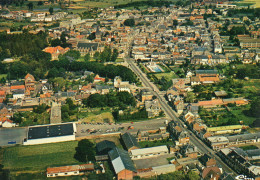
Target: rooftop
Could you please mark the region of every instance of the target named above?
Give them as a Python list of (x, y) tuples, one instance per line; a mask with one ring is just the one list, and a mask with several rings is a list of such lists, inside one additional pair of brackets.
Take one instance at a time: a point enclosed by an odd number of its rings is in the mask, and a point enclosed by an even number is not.
[(131, 150), (131, 154), (134, 156), (142, 154), (149, 154), (156, 153), (164, 151), (167, 151), (168, 153), (168, 149), (166, 145), (161, 145), (163, 146), (159, 146), (146, 148)]
[(49, 125), (37, 126), (30, 126), (28, 132), (28, 138), (29, 140), (34, 139), (46, 138), (53, 137), (65, 136), (69, 135), (73, 135), (74, 134), (74, 130), (73, 123), (68, 123), (64, 124)]

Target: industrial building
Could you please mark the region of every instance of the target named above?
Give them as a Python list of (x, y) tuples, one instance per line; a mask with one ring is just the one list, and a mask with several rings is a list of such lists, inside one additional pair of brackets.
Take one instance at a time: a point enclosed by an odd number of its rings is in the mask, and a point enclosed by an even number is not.
[(29, 126), (28, 129), (27, 137), (24, 141), (23, 144), (26, 145), (33, 145), (38, 144), (53, 143), (67, 141), (71, 141), (75, 140), (76, 128), (76, 127), (75, 123), (60, 123), (62, 124), (49, 125)]
[(161, 155), (165, 155), (169, 153), (169, 151), (166, 145), (161, 145), (163, 146), (149, 147), (150, 148), (135, 149), (130, 151), (131, 157), (133, 159), (137, 159), (153, 157)]

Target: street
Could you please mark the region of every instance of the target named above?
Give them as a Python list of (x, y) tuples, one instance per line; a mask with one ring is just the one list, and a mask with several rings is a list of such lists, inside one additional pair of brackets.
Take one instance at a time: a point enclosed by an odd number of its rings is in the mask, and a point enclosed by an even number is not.
[(129, 66), (133, 71), (140, 79), (144, 86), (149, 87), (152, 89), (153, 89), (152, 94), (157, 97), (160, 103), (162, 108), (167, 116), (171, 119), (181, 124), (181, 127), (183, 131), (188, 131), (190, 135), (190, 141), (196, 146), (197, 146), (200, 151), (200, 152), (209, 154), (212, 158), (215, 158), (218, 164), (222, 167), (225, 172), (233, 174), (235, 176), (237, 175), (236, 172), (235, 172), (228, 166), (216, 155), (215, 151), (214, 151), (205, 144), (199, 139), (198, 139), (194, 133), (185, 128), (184, 127), (184, 122), (180, 120), (177, 116), (175, 111), (167, 104), (167, 102), (164, 97), (161, 96), (160, 93), (159, 89), (151, 82), (150, 81), (147, 77), (139, 68), (134, 62), (134, 60), (129, 59), (131, 58), (127, 58), (125, 59)]

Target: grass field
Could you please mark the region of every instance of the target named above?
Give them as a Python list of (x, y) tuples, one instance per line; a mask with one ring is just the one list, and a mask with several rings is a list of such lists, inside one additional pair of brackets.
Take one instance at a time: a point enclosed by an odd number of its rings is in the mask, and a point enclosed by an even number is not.
[(258, 147), (254, 145), (249, 145), (245, 146), (240, 146), (241, 149), (245, 150), (249, 150), (258, 149)]
[(0, 79), (8, 77), (7, 76), (7, 74), (0, 74)]
[(105, 121), (110, 122), (114, 122), (114, 119), (112, 113), (111, 114), (111, 109), (109, 108), (102, 110), (99, 108), (92, 108), (91, 110), (87, 109), (82, 109), (79, 115), (79, 119), (80, 118), (82, 122), (87, 122), (92, 123), (94, 122), (99, 123), (103, 123)]
[(242, 1), (237, 3), (237, 4), (242, 3), (248, 3), (253, 4), (257, 7), (255, 8), (260, 8), (260, 1), (258, 0), (244, 0)]
[(140, 147), (142, 148), (151, 147), (165, 145), (173, 145), (173, 142), (171, 140), (165, 139), (164, 140), (152, 141), (143, 141), (139, 142)]
[(178, 77), (174, 72), (171, 72), (167, 73), (159, 73), (153, 74), (159, 79), (160, 79), (164, 76), (166, 79), (168, 81), (172, 79), (178, 78)]
[(5, 148), (3, 152), (3, 162), (4, 168), (8, 169), (12, 171), (21, 171), (24, 173), (27, 171), (45, 171), (47, 167), (54, 166), (68, 165), (81, 163), (74, 159), (75, 149), (79, 143), (76, 141), (71, 141), (69, 142), (55, 143), (39, 145), (27, 146), (17, 146)]

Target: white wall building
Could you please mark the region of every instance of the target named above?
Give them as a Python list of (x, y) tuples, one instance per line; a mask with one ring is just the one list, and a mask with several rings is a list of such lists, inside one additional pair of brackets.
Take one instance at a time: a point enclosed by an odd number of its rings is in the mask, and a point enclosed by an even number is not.
[(25, 145), (33, 145), (38, 144), (53, 143), (58, 142), (71, 141), (76, 140), (75, 136), (76, 130), (76, 124), (74, 123), (62, 123), (60, 124), (50, 125), (46, 125), (32, 126), (28, 127), (28, 131), (27, 138), (23, 143)]
[(161, 145), (163, 146), (149, 147), (150, 148), (135, 149), (130, 151), (130, 155), (132, 159), (138, 159), (147, 158), (163, 155), (165, 155), (169, 153), (169, 151), (166, 145)]

